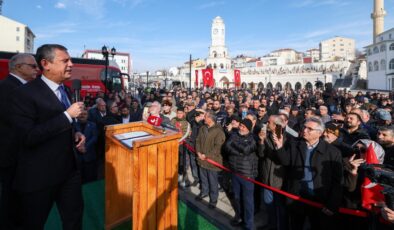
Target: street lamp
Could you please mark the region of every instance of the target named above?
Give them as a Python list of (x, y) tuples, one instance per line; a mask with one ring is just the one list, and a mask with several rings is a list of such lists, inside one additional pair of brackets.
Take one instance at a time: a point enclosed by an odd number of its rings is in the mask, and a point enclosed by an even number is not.
[(108, 74), (109, 58), (110, 53), (112, 57), (113, 58), (116, 54), (116, 49), (113, 47), (109, 52), (106, 46), (104, 45), (102, 48), (102, 53), (105, 59), (105, 92), (107, 95), (108, 83)]
[(146, 74), (147, 77), (146, 86), (147, 84), (146, 88), (148, 88), (149, 84), (148, 86), (149, 82), (148, 84), (149, 72), (149, 71), (147, 71)]

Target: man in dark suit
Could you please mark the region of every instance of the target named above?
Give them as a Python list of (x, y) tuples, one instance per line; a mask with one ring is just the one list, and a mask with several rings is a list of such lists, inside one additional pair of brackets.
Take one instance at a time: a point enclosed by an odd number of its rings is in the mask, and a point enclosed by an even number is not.
[(63, 229), (82, 229), (83, 204), (81, 186), (81, 176), (76, 164), (75, 151), (84, 148), (85, 137), (79, 132), (74, 132), (73, 124), (83, 109), (83, 102), (71, 104), (62, 84), (65, 80), (70, 79), (73, 64), (66, 48), (60, 45), (52, 44), (46, 44), (37, 49), (36, 59), (42, 72), (42, 76), (15, 90), (12, 96), (11, 119), (15, 129), (18, 130), (18, 137), (20, 141), (20, 148), (17, 159), (17, 166), (15, 175), (14, 186), (18, 194), (20, 213), (19, 219), (22, 229), (43, 229), (51, 208), (56, 203), (63, 225)]
[[(15, 141), (16, 134), (15, 130), (7, 117), (10, 113), (4, 112), (0, 113), (0, 145), (2, 149), (0, 152), (0, 229), (10, 229), (14, 228), (11, 226), (13, 210), (10, 209), (14, 206), (13, 202), (12, 182), (14, 175), (16, 163), (17, 145)], [(8, 77), (0, 82), (0, 107), (6, 110), (11, 106), (9, 105), (12, 91), (35, 78), (38, 72), (38, 66), (33, 56), (29, 54), (18, 54), (9, 59), (9, 69), (10, 73)]]

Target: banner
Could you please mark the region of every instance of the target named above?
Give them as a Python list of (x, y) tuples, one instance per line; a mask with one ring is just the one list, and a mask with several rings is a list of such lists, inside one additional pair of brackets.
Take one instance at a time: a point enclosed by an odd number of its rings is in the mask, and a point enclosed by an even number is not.
[(198, 83), (199, 85), (198, 78), (198, 70), (195, 70), (195, 85), (197, 89), (199, 87)]
[(204, 86), (214, 87), (214, 86), (213, 69), (204, 69), (202, 70), (203, 78), (203, 82)]
[(234, 72), (234, 81), (235, 87), (239, 87), (241, 85), (241, 81), (240, 70), (235, 69)]

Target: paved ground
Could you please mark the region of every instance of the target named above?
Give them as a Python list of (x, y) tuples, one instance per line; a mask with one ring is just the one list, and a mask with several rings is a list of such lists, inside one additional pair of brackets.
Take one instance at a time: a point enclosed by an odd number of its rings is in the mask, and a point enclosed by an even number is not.
[[(185, 189), (179, 188), (179, 198), (183, 201), (190, 207), (197, 211), (201, 215), (208, 219), (220, 229), (226, 230), (227, 229), (243, 229), (241, 228), (237, 228), (230, 225), (230, 222), (234, 215), (234, 211), (229, 198), (225, 192), (219, 192), (219, 198), (216, 210), (208, 208), (209, 197), (205, 198), (203, 201), (196, 201), (195, 198), (200, 192), (199, 185), (194, 187), (189, 187)], [(255, 215), (255, 227), (259, 227), (264, 225), (266, 217), (265, 218), (264, 211), (261, 211)], [(188, 172), (190, 178), (192, 178), (190, 172)]]

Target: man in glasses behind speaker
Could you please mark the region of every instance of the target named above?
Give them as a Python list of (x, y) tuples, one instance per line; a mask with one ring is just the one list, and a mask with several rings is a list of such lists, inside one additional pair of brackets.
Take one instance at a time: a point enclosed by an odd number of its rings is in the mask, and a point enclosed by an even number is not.
[[(7, 118), (8, 113), (4, 111), (5, 112), (0, 113), (0, 134), (2, 138), (0, 138), (0, 146), (2, 146), (2, 150), (0, 152), (0, 229), (12, 229), (11, 225), (13, 210), (11, 210), (13, 201), (12, 182), (14, 175), (16, 159), (15, 158), (17, 151), (15, 141), (16, 130), (11, 125)], [(38, 67), (34, 57), (30, 54), (21, 53), (13, 56), (9, 61), (9, 75), (4, 80), (0, 81), (0, 107), (4, 109), (9, 107), (10, 96), (12, 91), (22, 85), (36, 78), (38, 71)]]

